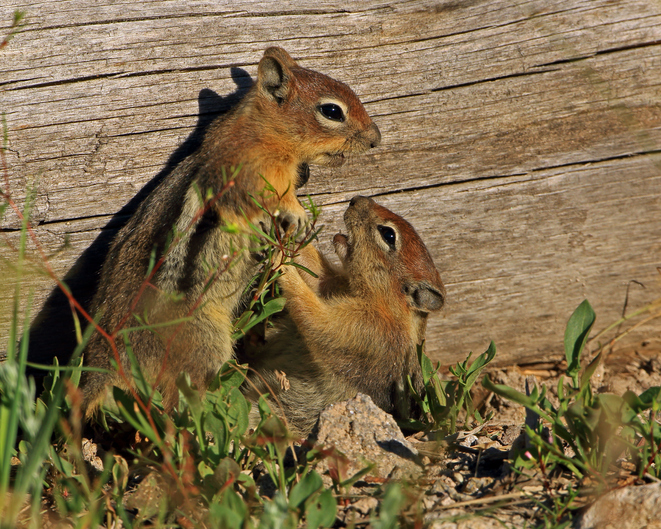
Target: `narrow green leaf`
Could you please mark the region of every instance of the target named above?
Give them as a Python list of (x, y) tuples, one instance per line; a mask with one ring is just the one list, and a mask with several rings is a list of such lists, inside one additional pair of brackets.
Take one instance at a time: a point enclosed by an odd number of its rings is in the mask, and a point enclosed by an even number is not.
[(274, 237), (267, 233), (262, 230), (254, 224), (249, 222), (249, 226), (254, 233), (258, 236), (264, 239), (269, 243), (274, 246), (279, 246), (279, 244)]
[[(631, 391), (627, 391), (621, 396), (606, 393), (598, 395), (596, 403), (606, 411), (612, 424), (614, 430), (619, 428), (629, 423), (636, 418), (637, 414), (647, 409), (644, 403)], [(643, 408), (639, 408), (642, 403)]]
[(191, 384), (190, 377), (187, 373), (183, 372), (179, 374), (176, 380), (176, 384), (183, 396), (190, 409), (193, 416), (199, 419), (203, 411), (202, 404), (199, 393)]
[(243, 435), (249, 426), (249, 417), (250, 405), (240, 390), (233, 387), (227, 398), (228, 406), (227, 415), (234, 427), (233, 432), (236, 437)]
[(376, 465), (372, 463), (368, 463), (366, 467), (363, 468), (354, 474), (350, 477), (340, 483), (340, 487), (344, 488), (352, 486), (353, 484), (373, 470)]
[(566, 327), (564, 341), (565, 353), (568, 366), (566, 372), (572, 379), (576, 383), (580, 366), (580, 356), (587, 340), (591, 329), (595, 321), (596, 316), (589, 302), (585, 299), (577, 308), (572, 315), (569, 320)]
[(320, 477), (316, 471), (312, 470), (305, 475), (292, 489), (289, 495), (289, 502), (290, 506), (297, 509), (314, 493), (323, 487), (323, 483)]
[[(445, 384), (441, 381), (436, 373), (433, 373), (430, 386), (431, 385), (434, 391), (433, 394), (435, 398), (437, 406), (436, 413), (442, 411), (437, 408), (442, 408), (446, 407), (448, 403), (447, 392), (447, 384)], [(453, 384), (450, 388), (454, 388)]]
[(492, 340), (486, 352), (477, 357), (466, 372), (466, 375), (464, 385), (465, 386), (464, 391), (468, 392), (471, 388), (482, 370), (486, 365), (492, 361), (496, 353), (496, 348), (495, 344)]
[(538, 405), (537, 400), (534, 396), (537, 388), (533, 389), (533, 393), (530, 397), (508, 386), (493, 383), (487, 374), (482, 381), (482, 385), (488, 390), (509, 400), (516, 402), (537, 413), (546, 420), (553, 422), (550, 415)]
[(157, 432), (152, 428), (148, 420), (140, 410), (135, 411), (137, 406), (133, 398), (117, 387), (113, 387), (113, 396), (117, 404), (121, 416), (137, 430), (141, 431), (143, 435), (158, 446), (162, 443), (161, 439)]
[(589, 390), (590, 380), (599, 365), (602, 357), (600, 352), (590, 363), (585, 369), (581, 377), (580, 388), (580, 393), (582, 394)]
[(230, 442), (230, 432), (229, 425), (225, 417), (215, 413), (209, 413), (205, 418), (205, 429), (214, 437), (215, 443), (209, 444), (209, 450), (219, 458), (225, 458), (228, 454), (226, 449)]
[(248, 366), (247, 364), (237, 364), (235, 360), (231, 360), (223, 365), (219, 373), (219, 377), (220, 385), (228, 390), (232, 388), (239, 388), (245, 379)]
[(308, 529), (317, 529), (320, 527), (329, 527), (333, 526), (336, 518), (337, 504), (331, 490), (325, 490), (306, 504), (306, 525)]
[[(237, 330), (233, 336), (239, 338), (256, 325), (273, 315), (283, 310), (286, 302), (285, 298), (275, 298), (263, 305), (262, 309), (255, 317), (250, 319), (240, 327), (236, 325)], [(242, 316), (241, 321), (245, 320)]]
[(261, 395), (258, 402), (258, 407), (262, 421), (267, 418), (273, 415), (273, 413), (270, 406), (266, 395)]
[(427, 385), (432, 376), (435, 372), (432, 364), (430, 359), (424, 352), (424, 344), (418, 346), (417, 351), (418, 358), (421, 368), (423, 379), (424, 384)]
[(242, 529), (248, 515), (246, 503), (241, 498), (233, 489), (226, 489), (223, 492), (219, 502), (214, 501), (209, 508), (211, 527), (221, 529)]
[(643, 392), (639, 396), (640, 401), (646, 405), (646, 406), (651, 407), (654, 401), (659, 401), (661, 397), (661, 387), (655, 386), (656, 387), (651, 387)]
[(488, 390), (519, 404), (526, 406), (534, 406), (536, 403), (534, 399), (506, 385), (496, 384), (491, 381), (488, 375), (485, 375), (482, 381), (482, 385)]
[(243, 329), (247, 324), (250, 320), (254, 313), (252, 310), (246, 310), (235, 323), (234, 326), (237, 329)]
[(399, 483), (395, 483), (388, 486), (385, 492), (382, 502), (380, 503), (378, 517), (373, 517), (370, 524), (373, 529), (393, 529), (399, 526), (399, 514), (406, 501), (402, 487)]
[(293, 261), (290, 262), (286, 264), (297, 268), (302, 270), (308, 274), (315, 278), (318, 278), (319, 276), (310, 270), (306, 267), (300, 264)]

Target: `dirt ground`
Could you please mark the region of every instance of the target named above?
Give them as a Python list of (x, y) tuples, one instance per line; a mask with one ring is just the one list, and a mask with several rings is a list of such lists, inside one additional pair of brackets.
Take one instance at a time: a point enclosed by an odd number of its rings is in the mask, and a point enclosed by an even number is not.
[[(579, 482), (569, 471), (547, 475), (538, 470), (519, 472), (513, 470), (508, 459), (514, 444), (526, 442), (521, 432), (526, 414), (523, 408), (486, 391), (478, 382), (475, 387), (474, 398), (483, 416), (493, 411), (493, 417), (486, 423), (466, 432), (460, 431), (449, 445), (429, 434), (416, 434), (407, 438), (419, 454), (422, 471), (413, 479), (364, 477), (338, 498), (338, 508), (335, 527), (373, 527), (374, 518), (382, 507), (382, 498), (387, 486), (394, 481), (400, 482), (407, 500), (400, 521), (403, 526), (430, 527), (434, 529), (564, 527), (571, 523), (568, 510), (562, 507), (572, 489), (585, 491), (571, 503), (573, 517), (595, 500), (593, 484), (588, 481)], [(641, 346), (641, 352), (606, 355), (592, 379), (594, 391), (621, 394), (630, 389), (637, 394), (653, 386), (661, 386), (661, 360)], [(555, 399), (558, 380), (565, 367), (564, 362), (552, 363), (486, 370), (493, 382), (510, 386), (524, 393), (527, 378), (547, 387), (551, 400)], [(125, 498), (125, 507), (137, 512), (151, 507), (155, 509), (166, 493), (157, 476), (153, 473), (134, 480)], [(622, 459), (611, 475), (612, 488), (648, 483), (637, 476), (635, 466)], [(83, 442), (85, 459), (100, 472), (102, 465), (98, 452), (109, 442)], [(253, 474), (262, 494), (270, 495), (267, 474), (258, 470)], [(130, 437), (122, 441), (118, 435), (117, 440), (131, 444)]]
[[(574, 515), (595, 500), (591, 482), (580, 482), (568, 472), (559, 475), (545, 476), (539, 472), (518, 473), (513, 471), (507, 459), (513, 444), (522, 442), (521, 428), (525, 420), (525, 408), (486, 391), (476, 383), (475, 399), (482, 407), (483, 416), (490, 411), (494, 412), (493, 418), (481, 430), (470, 435), (464, 435), (457, 448), (447, 452), (433, 453), (433, 444), (423, 437), (415, 436), (411, 439), (426, 456), (425, 477), (418, 483), (422, 513), (409, 513), (411, 519), (421, 518), (424, 525), (438, 529), (508, 527), (512, 528), (535, 527), (557, 527), (568, 522), (568, 514), (557, 508), (553, 514), (546, 510), (555, 502), (561, 502), (571, 487), (587, 491), (573, 502)], [(593, 391), (621, 395), (629, 389), (638, 395), (652, 386), (661, 386), (661, 361), (654, 352), (646, 352), (644, 343), (637, 352), (606, 354), (592, 379)], [(551, 402), (556, 398), (558, 380), (567, 365), (563, 362), (511, 367), (487, 371), (494, 383), (504, 384), (525, 393), (526, 377), (534, 376), (537, 385), (546, 385)], [(611, 478), (612, 488), (647, 483), (638, 478), (633, 464), (622, 460)], [(357, 517), (354, 507), (346, 511), (346, 520), (367, 522), (367, 517)]]

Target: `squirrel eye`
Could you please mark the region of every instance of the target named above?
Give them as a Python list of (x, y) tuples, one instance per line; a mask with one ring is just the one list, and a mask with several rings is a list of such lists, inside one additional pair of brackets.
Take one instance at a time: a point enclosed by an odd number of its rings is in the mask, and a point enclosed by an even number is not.
[(343, 122), (345, 119), (344, 114), (342, 110), (338, 105), (331, 103), (327, 103), (319, 106), (319, 110), (323, 116), (330, 120), (334, 121)]
[(383, 240), (390, 246), (394, 248), (396, 240), (396, 235), (395, 231), (391, 227), (380, 225), (378, 225), (377, 228)]

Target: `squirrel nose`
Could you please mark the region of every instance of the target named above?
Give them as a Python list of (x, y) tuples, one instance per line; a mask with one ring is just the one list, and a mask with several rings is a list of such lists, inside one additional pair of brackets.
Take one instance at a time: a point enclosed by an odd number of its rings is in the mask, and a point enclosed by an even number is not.
[(370, 139), (370, 148), (374, 148), (380, 144), (381, 140), (381, 134), (376, 124), (373, 123), (370, 132), (372, 137)]

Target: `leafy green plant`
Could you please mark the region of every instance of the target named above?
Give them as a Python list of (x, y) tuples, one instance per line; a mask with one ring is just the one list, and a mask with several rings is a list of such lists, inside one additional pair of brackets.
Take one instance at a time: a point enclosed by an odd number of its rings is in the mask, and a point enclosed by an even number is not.
[[(204, 520), (217, 527), (247, 527), (253, 516), (259, 519), (259, 527), (296, 526), (305, 518), (308, 527), (328, 527), (335, 521), (336, 501), (331, 490), (325, 490), (320, 476), (311, 467), (312, 459), (289, 465), (284, 461), (292, 440), (283, 423), (273, 415), (264, 398), (259, 403), (260, 421), (254, 432), (248, 435), (250, 405), (239, 389), (245, 378), (245, 368), (234, 363), (224, 365), (203, 400), (184, 374), (177, 381), (180, 392), (180, 405), (168, 415), (163, 412), (156, 398), (152, 407), (147, 410), (140, 406), (131, 394), (115, 389), (116, 409), (107, 411), (114, 420), (128, 423), (151, 442), (147, 451), (130, 451), (144, 468), (158, 469), (159, 474), (165, 476), (170, 488), (181, 493), (170, 499), (163, 497), (164, 505), (151, 511), (180, 512), (179, 516), (193, 524)], [(257, 486), (249, 472), (258, 463), (263, 464), (277, 489), (272, 499), (266, 499), (257, 494)], [(140, 401), (155, 393), (139, 374), (137, 362), (132, 359), (134, 374), (141, 381), (138, 385)], [(185, 497), (195, 498), (199, 508), (196, 516), (186, 510)], [(122, 503), (121, 493), (114, 497), (120, 511)]]
[(402, 485), (398, 483), (393, 483), (385, 489), (378, 513), (372, 516), (370, 523), (371, 527), (378, 529), (393, 529), (399, 526), (400, 512), (407, 502)]
[(496, 353), (496, 346), (492, 341), (487, 351), (476, 358), (474, 362), (469, 364), (472, 353), (463, 361), (450, 368), (450, 372), (455, 377), (451, 380), (442, 380), (439, 375), (440, 362), (434, 367), (431, 361), (424, 353), (422, 345), (418, 347), (418, 356), (422, 372), (424, 387), (422, 395), (418, 396), (413, 388), (412, 382), (409, 377), (409, 386), (423, 413), (422, 421), (410, 421), (407, 426), (422, 430), (440, 430), (452, 435), (456, 432), (458, 419), (461, 413), (465, 411), (467, 422), (471, 417), (481, 422), (482, 418), (479, 413), (474, 407), (470, 391), (482, 371), (493, 359)]
[[(233, 339), (243, 338), (250, 329), (261, 323), (266, 323), (270, 317), (284, 309), (285, 300), (280, 296), (276, 280), (281, 274), (283, 265), (294, 266), (313, 276), (313, 272), (294, 261), (294, 257), (306, 246), (315, 240), (322, 228), (317, 228), (316, 224), (321, 211), (309, 195), (304, 205), (310, 215), (310, 223), (296, 232), (283, 233), (278, 227), (278, 211), (269, 211), (257, 198), (251, 197), (253, 202), (271, 221), (268, 234), (262, 227), (248, 221), (248, 225), (252, 231), (253, 252), (259, 252), (263, 257), (259, 272), (252, 279), (247, 286), (245, 292), (253, 292), (248, 305), (234, 323)], [(266, 181), (264, 193), (276, 193), (275, 189)]]
[[(21, 221), (21, 227), (15, 262), (12, 267), (15, 285), (7, 348), (7, 357), (0, 367), (0, 526), (14, 527), (21, 510), (31, 498), (32, 511), (37, 512), (43, 488), (43, 479), (50, 465), (43, 465), (51, 451), (51, 438), (61, 416), (62, 408), (67, 406), (65, 399), (69, 385), (68, 376), (62, 376), (57, 365), (53, 374), (46, 382), (47, 390), (40, 399), (36, 399), (36, 388), (34, 380), (26, 376), (30, 316), (28, 308), (22, 319), (19, 314), (26, 260), (27, 242), (30, 235), (30, 213), (36, 193), (33, 188), (28, 188), (22, 211), (10, 196), (8, 178), (0, 192), (3, 202), (0, 212), (3, 216), (10, 207)], [(7, 129), (3, 119), (3, 144), (0, 153), (5, 168), (5, 153), (7, 141)], [(74, 362), (79, 358), (83, 347), (81, 343), (73, 353)], [(18, 330), (21, 323), (23, 328), (22, 338), (18, 346)], [(22, 15), (15, 15), (16, 24), (20, 23)], [(11, 473), (14, 468), (15, 474), (12, 479)], [(91, 334), (88, 329), (85, 339)]]
[(315, 471), (308, 471), (292, 489), (288, 497), (280, 491), (276, 493), (274, 498), (264, 506), (264, 512), (257, 527), (297, 527), (301, 520), (305, 519), (307, 527), (317, 529), (321, 527), (331, 527), (335, 521), (336, 509), (336, 501), (331, 490), (324, 490), (321, 478)]
[(537, 527), (547, 529), (564, 529), (572, 526), (572, 512), (576, 509), (575, 505), (580, 493), (577, 489), (570, 487), (565, 494), (555, 494), (557, 493), (548, 494), (549, 497), (547, 501), (541, 501), (536, 499), (535, 503), (540, 510), (541, 520)]
[[(562, 376), (557, 386), (558, 404), (554, 405), (548, 397), (546, 387), (532, 389), (528, 396), (507, 386), (495, 384), (486, 375), (483, 381), (484, 387), (509, 400), (521, 404), (538, 415), (544, 421), (533, 428), (526, 425), (526, 431), (531, 443), (531, 450), (517, 455), (515, 462), (516, 467), (528, 467), (539, 466), (544, 473), (551, 472), (560, 465), (569, 469), (579, 478), (590, 477), (603, 485), (607, 484), (607, 474), (618, 457), (628, 452), (634, 456), (641, 474), (648, 473), (656, 477), (661, 443), (656, 415), (661, 399), (661, 389), (657, 387), (651, 388), (638, 396), (629, 391), (622, 396), (593, 393), (590, 381), (602, 357), (598, 355), (581, 371), (581, 356), (595, 319), (594, 311), (587, 300), (580, 304), (571, 317), (566, 328), (564, 341), (567, 364), (566, 376), (571, 380), (568, 384)], [(648, 417), (640, 417), (646, 411)]]

